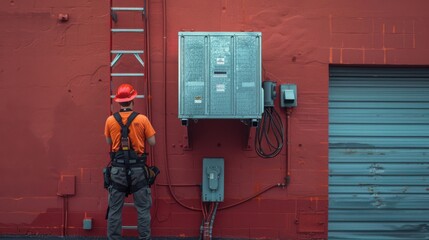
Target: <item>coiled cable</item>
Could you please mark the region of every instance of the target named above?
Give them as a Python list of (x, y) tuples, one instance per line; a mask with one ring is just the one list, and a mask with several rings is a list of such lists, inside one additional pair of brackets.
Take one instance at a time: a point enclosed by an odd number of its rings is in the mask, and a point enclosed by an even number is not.
[(256, 129), (255, 138), (255, 150), (258, 155), (263, 158), (273, 158), (279, 154), (284, 144), (284, 134), (282, 121), (280, 116), (274, 108), (275, 107), (265, 107), (260, 123)]

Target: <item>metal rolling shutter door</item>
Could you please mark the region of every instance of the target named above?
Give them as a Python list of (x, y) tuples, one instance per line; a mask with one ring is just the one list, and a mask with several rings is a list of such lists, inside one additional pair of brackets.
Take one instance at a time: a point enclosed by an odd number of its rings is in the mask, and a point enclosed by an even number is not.
[(379, 240), (390, 239), (429, 239), (429, 68), (369, 68), (347, 67), (330, 67), (329, 103), (329, 229), (328, 233), (329, 239), (375, 239)]

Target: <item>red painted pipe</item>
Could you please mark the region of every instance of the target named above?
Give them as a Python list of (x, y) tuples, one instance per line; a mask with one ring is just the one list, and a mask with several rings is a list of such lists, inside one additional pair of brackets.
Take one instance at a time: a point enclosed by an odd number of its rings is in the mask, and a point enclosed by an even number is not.
[[(110, 116), (113, 112), (112, 105), (112, 100), (110, 96), (113, 94), (112, 87), (111, 72), (112, 74), (112, 68), (113, 67), (109, 67), (109, 103), (109, 114)], [(113, 41), (112, 32), (110, 31), (109, 41), (110, 41), (109, 60), (109, 66), (111, 66), (110, 65), (112, 61), (112, 55), (110, 51), (111, 50), (112, 50), (113, 45)], [(110, 29), (112, 29), (113, 25), (112, 24), (112, 17), (110, 16), (108, 17)], [(109, 4), (110, 9), (111, 9), (113, 2), (113, 0), (110, 0), (110, 6)], [(110, 153), (110, 148), (109, 151)], [(111, 10), (110, 11), (111, 13)]]
[(66, 237), (67, 236), (68, 220), (68, 195), (56, 194), (60, 197), (63, 198), (62, 216), (62, 237)]

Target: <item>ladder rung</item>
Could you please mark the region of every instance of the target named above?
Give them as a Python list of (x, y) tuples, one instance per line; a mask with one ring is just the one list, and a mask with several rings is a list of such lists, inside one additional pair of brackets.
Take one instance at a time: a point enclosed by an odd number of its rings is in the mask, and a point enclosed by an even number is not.
[(112, 32), (144, 32), (144, 29), (111, 29)]
[(124, 206), (134, 206), (134, 203), (130, 202), (126, 202), (125, 201)]
[[(144, 97), (144, 95), (137, 95), (136, 98), (138, 98), (143, 99)], [(110, 98), (113, 98), (111, 99), (115, 98), (115, 95), (111, 95)], [(124, 203), (125, 206), (127, 203)], [(128, 205), (127, 204), (127, 206), (128, 206)]]
[(121, 54), (119, 53), (124, 54), (142, 54), (145, 52), (142, 50), (112, 50), (111, 53), (114, 54)]
[(111, 73), (111, 76), (114, 77), (129, 77), (144, 76), (144, 73)]
[(122, 226), (122, 229), (127, 229), (132, 230), (137, 229), (137, 226)]
[(144, 8), (132, 7), (112, 7), (111, 10), (116, 11), (144, 11)]

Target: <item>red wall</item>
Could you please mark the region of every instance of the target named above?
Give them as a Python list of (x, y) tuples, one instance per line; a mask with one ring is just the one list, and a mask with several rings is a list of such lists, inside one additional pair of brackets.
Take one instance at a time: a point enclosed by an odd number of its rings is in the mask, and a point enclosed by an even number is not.
[[(152, 110), (151, 119), (157, 131), (157, 144), (151, 151), (152, 159), (162, 171), (153, 195), (154, 200), (152, 228), (154, 236), (198, 236), (202, 213), (182, 208), (171, 196), (166, 175), (169, 170), (172, 185), (201, 183), (201, 166), (203, 157), (223, 157), (225, 161), (225, 201), (220, 207), (234, 203), (253, 195), (266, 187), (283, 182), (286, 168), (286, 159), (289, 158), (290, 183), (284, 188), (274, 188), (245, 203), (218, 212), (214, 226), (214, 237), (286, 239), (327, 238), (328, 186), (328, 86), (330, 64), (362, 64), (427, 65), (429, 61), (429, 18), (427, 14), (429, 2), (425, 0), (391, 0), (388, 5), (381, 1), (361, 0), (308, 0), (304, 1), (286, 0), (165, 0), (150, 0), (148, 8), (150, 24), (150, 53), (151, 91), (147, 90), (145, 82), (138, 86), (148, 98), (137, 103), (142, 112), (146, 112), (148, 102)], [(107, 193), (102, 186), (101, 170), (108, 162), (107, 148), (103, 135), (104, 122), (109, 113), (109, 72), (110, 26), (108, 1), (66, 0), (9, 0), (0, 2), (0, 94), (4, 113), (0, 117), (0, 136), (2, 136), (0, 170), (0, 234), (37, 234), (95, 236), (104, 235), (106, 224), (104, 217), (107, 202)], [(177, 117), (177, 32), (190, 30), (201, 31), (261, 31), (263, 36), (263, 57), (264, 79), (276, 80), (277, 84), (294, 83), (298, 85), (298, 107), (293, 110), (289, 122), (289, 155), (285, 147), (280, 155), (272, 159), (260, 159), (253, 150), (245, 151), (246, 128), (240, 122), (223, 120), (199, 122), (191, 125), (189, 133), (190, 141), (186, 140), (187, 132)], [(193, 208), (200, 208), (200, 190), (196, 187), (173, 186), (174, 194), (184, 204)], [(93, 218), (93, 229), (89, 231), (82, 230), (82, 219)], [(127, 209), (124, 222), (133, 226), (135, 214)], [(70, 18), (66, 23), (58, 21), (58, 14), (69, 14)], [(286, 110), (276, 107), (282, 118), (286, 123)], [(127, 231), (127, 235), (135, 235), (134, 231)], [(184, 149), (191, 142), (191, 150)]]

